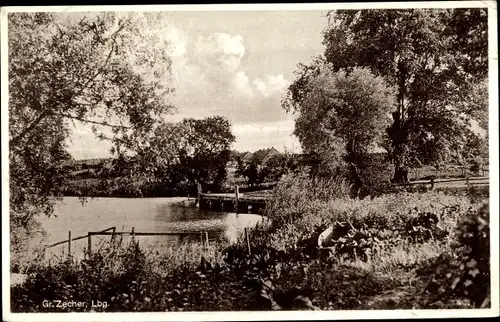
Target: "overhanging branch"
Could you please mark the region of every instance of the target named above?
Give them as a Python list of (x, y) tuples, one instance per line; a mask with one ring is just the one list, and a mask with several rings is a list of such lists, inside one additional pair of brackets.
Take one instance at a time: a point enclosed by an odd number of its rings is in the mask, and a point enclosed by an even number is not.
[(69, 114), (55, 113), (52, 115), (63, 117), (80, 121), (85, 123), (89, 123), (99, 125), (115, 128), (130, 129), (130, 128), (131, 127), (122, 125), (110, 124), (105, 122), (99, 121), (90, 120), (83, 118), (71, 115)]
[[(115, 125), (111, 125), (103, 122), (98, 122), (84, 119), (69, 115), (56, 114), (50, 110), (46, 110), (39, 115), (34, 121), (19, 134), (11, 139), (9, 142), (9, 146), (14, 146), (31, 131), (45, 118), (50, 115), (57, 115), (79, 120), (83, 122), (90, 123), (112, 127), (127, 128), (127, 127)], [(116, 39), (118, 35), (125, 26), (124, 22), (119, 28), (113, 35), (111, 48), (103, 64), (96, 72), (92, 77), (87, 80), (87, 81), (79, 91), (70, 96), (72, 98), (77, 97), (100, 75), (111, 58), (112, 54), (115, 49)]]
[(44, 112), (43, 112), (27, 127), (19, 134), (11, 139), (9, 142), (10, 147), (11, 146), (15, 146), (23, 137), (37, 126), (43, 119), (51, 114), (50, 111), (46, 111)]

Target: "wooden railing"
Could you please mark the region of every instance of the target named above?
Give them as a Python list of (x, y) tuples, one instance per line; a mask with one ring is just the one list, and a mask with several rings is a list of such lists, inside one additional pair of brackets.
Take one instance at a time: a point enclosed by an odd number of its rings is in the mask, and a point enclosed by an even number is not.
[[(74, 238), (72, 238), (72, 234), (70, 230), (68, 233), (68, 239), (62, 241), (47, 245), (45, 245), (45, 250), (63, 244), (68, 243), (68, 256), (72, 255), (71, 254), (71, 243), (74, 241), (86, 238), (90, 235), (84, 235)], [(111, 227), (100, 231), (95, 233), (104, 233), (111, 230), (114, 232), (116, 231), (116, 227)]]
[(426, 185), (430, 185), (432, 190), (433, 187), (434, 189), (434, 185), (440, 183), (459, 182), (463, 182), (466, 184), (473, 184), (478, 181), (485, 181), (489, 180), (489, 177), (468, 177), (464, 178), (452, 178), (438, 179), (434, 179), (432, 178), (428, 180), (424, 180), (410, 181), (406, 183), (402, 184), (394, 184), (394, 186), (405, 187), (405, 186)]
[(112, 238), (115, 236), (126, 236), (126, 235), (134, 237), (135, 236), (200, 236), (200, 240), (204, 245), (208, 246), (209, 242), (209, 237), (207, 231), (186, 232), (136, 232), (133, 226), (131, 231), (123, 231), (117, 232), (115, 227), (111, 227), (106, 229), (98, 231), (91, 231), (84, 235), (73, 238), (70, 230), (68, 233), (68, 239), (51, 244), (45, 246), (45, 251), (50, 248), (67, 243), (68, 245), (68, 257), (70, 257), (72, 252), (71, 247), (72, 242), (86, 238), (88, 241), (87, 250), (89, 254), (92, 252), (92, 236), (112, 236)]
[(209, 239), (207, 231), (199, 232), (135, 232), (133, 227), (131, 232), (126, 231), (116, 232), (117, 231), (109, 232), (102, 232), (104, 231), (96, 232), (88, 232), (88, 252), (91, 253), (91, 249), (92, 245), (91, 240), (92, 236), (98, 236), (96, 235), (107, 236), (125, 236), (127, 235), (132, 237), (139, 236), (200, 236), (200, 241), (208, 247)]

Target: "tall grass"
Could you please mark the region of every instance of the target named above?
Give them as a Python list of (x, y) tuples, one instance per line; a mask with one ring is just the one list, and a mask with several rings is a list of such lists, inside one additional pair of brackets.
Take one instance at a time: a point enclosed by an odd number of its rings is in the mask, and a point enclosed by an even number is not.
[(228, 246), (228, 242), (219, 241), (215, 241), (207, 245), (196, 242), (184, 243), (180, 245), (173, 245), (161, 248), (162, 249), (151, 247), (145, 251), (148, 263), (153, 271), (161, 275), (166, 275), (173, 271), (180, 266), (195, 268), (203, 261), (205, 261), (214, 265), (223, 263), (223, 249)]
[(305, 176), (289, 175), (282, 180), (275, 189), (273, 196), (266, 206), (265, 215), (273, 220), (272, 228), (261, 233), (259, 238), (265, 239), (266, 243), (277, 249), (283, 250), (292, 247), (297, 247), (301, 242), (329, 226), (338, 222), (345, 222), (357, 228), (369, 228), (403, 230), (409, 220), (418, 214), (427, 212), (434, 213), (441, 217), (438, 223), (440, 229), (450, 232), (454, 230), (459, 220), (458, 215), (468, 210), (473, 204), (468, 198), (434, 191), (423, 193), (415, 193), (401, 192), (393, 194), (386, 194), (378, 197), (361, 199), (349, 197), (349, 187), (345, 181), (330, 179), (311, 179)]
[(272, 199), (266, 206), (264, 214), (269, 218), (278, 223), (292, 222), (304, 213), (306, 213), (314, 208), (318, 202), (326, 202), (341, 198), (345, 198), (349, 196), (350, 187), (346, 181), (342, 179), (328, 178), (318, 178), (312, 179), (303, 174), (299, 175), (289, 174), (282, 179), (274, 189)]

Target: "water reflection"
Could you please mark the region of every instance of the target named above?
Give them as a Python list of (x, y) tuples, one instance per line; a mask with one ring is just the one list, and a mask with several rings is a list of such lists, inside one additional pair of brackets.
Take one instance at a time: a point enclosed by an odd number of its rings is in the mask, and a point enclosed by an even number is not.
[[(42, 222), (48, 234), (46, 245), (68, 239), (68, 231), (72, 231), (72, 238), (85, 235), (90, 231), (99, 231), (115, 225), (117, 231), (131, 231), (133, 227), (135, 232), (184, 232), (189, 231), (208, 232), (209, 238), (224, 238), (229, 241), (235, 241), (240, 231), (247, 227), (253, 227), (264, 218), (259, 215), (216, 212), (198, 209), (194, 204), (194, 200), (185, 198), (142, 198), (138, 199), (128, 198), (95, 198), (82, 205), (77, 197), (66, 197), (56, 206), (55, 213), (57, 217), (45, 218)], [(202, 237), (198, 235), (192, 236), (144, 236), (138, 237), (141, 245), (170, 246), (191, 241), (199, 241)], [(72, 253), (83, 255), (83, 249), (87, 244), (87, 240), (83, 239), (73, 243)], [(91, 243), (97, 247), (107, 236), (95, 236)], [(60, 254), (62, 245), (54, 249)], [(129, 239), (125, 236), (124, 241)]]

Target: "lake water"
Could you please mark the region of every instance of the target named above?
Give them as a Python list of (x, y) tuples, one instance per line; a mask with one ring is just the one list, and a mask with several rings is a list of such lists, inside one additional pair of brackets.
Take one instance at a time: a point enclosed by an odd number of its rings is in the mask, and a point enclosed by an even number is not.
[[(133, 227), (135, 232), (156, 232), (208, 231), (210, 237), (225, 238), (233, 242), (238, 233), (246, 227), (253, 227), (264, 218), (259, 215), (216, 212), (199, 210), (194, 204), (194, 199), (180, 198), (99, 198), (88, 199), (84, 204), (76, 197), (65, 197), (55, 208), (55, 217), (42, 219), (42, 224), (48, 234), (46, 244), (50, 244), (68, 239), (68, 231), (71, 231), (72, 238), (85, 235), (90, 231), (98, 231), (115, 226), (117, 231), (131, 231)], [(140, 245), (169, 245), (186, 241), (176, 236), (139, 236)], [(72, 243), (72, 252), (78, 257), (83, 253), (83, 249), (87, 244), (87, 238)], [(52, 247), (50, 253), (61, 254), (62, 249), (67, 250), (67, 244)], [(92, 240), (94, 245), (99, 248), (99, 242), (107, 238), (109, 241), (109, 236), (94, 236)], [(198, 236), (191, 237), (199, 240)]]

